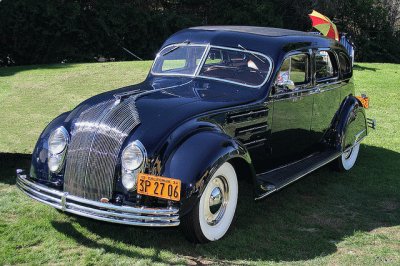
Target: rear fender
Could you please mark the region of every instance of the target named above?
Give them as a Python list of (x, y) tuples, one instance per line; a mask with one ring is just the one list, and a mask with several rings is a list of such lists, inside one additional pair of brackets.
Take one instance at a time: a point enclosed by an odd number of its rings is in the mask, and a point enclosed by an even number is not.
[(342, 103), (333, 121), (332, 126), (332, 132), (334, 133), (333, 144), (338, 150), (343, 151), (347, 148), (352, 146), (355, 144), (360, 142), (368, 133), (368, 129), (365, 111), (361, 103), (358, 99), (351, 95), (345, 98)]
[(243, 145), (221, 132), (213, 130), (205, 130), (196, 133), (188, 138), (177, 147), (170, 155), (166, 161), (161, 172), (163, 176), (180, 179), (182, 182), (180, 215), (183, 216), (191, 210), (201, 195), (208, 181), (219, 166), (228, 160), (235, 158), (240, 158), (246, 161), (251, 167), (254, 177), (254, 169), (252, 169), (250, 156)]

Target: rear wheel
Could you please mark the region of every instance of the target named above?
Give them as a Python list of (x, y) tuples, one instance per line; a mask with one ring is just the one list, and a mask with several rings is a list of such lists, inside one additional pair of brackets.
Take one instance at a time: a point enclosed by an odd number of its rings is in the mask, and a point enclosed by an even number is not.
[(228, 231), (234, 218), (238, 197), (238, 185), (237, 176), (234, 168), (230, 163), (226, 162), (220, 166), (210, 179), (199, 200), (191, 212), (182, 219), (182, 223), (183, 231), (188, 239), (193, 242), (203, 243), (211, 241), (215, 241), (223, 237)]
[(340, 157), (336, 159), (335, 166), (336, 169), (340, 171), (347, 171), (351, 169), (355, 164), (358, 157), (360, 145), (359, 143), (355, 145), (352, 148), (345, 151), (344, 151)]

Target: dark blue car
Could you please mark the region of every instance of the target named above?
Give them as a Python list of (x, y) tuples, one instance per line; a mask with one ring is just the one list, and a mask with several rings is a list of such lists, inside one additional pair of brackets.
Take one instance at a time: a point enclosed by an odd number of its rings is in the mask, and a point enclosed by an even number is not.
[(181, 225), (185, 234), (191, 241), (202, 242), (218, 240), (226, 234), (234, 217), (239, 193), (239, 180), (247, 181), (253, 185), (255, 200), (261, 199), (322, 166), (331, 163), (338, 170), (350, 170), (358, 157), (360, 143), (367, 134), (368, 126), (375, 127), (374, 121), (366, 118), (364, 107), (366, 98), (355, 98), (350, 57), (342, 45), (331, 39), (303, 32), (270, 28), (231, 26), (187, 28), (171, 36), (162, 46), (147, 78), (143, 83), (100, 94), (85, 101), (69, 112), (62, 114), (51, 122), (41, 135), (33, 152), (30, 173), (18, 170), (17, 183), (20, 189), (32, 198), (66, 212), (103, 221), (131, 225), (158, 227)]

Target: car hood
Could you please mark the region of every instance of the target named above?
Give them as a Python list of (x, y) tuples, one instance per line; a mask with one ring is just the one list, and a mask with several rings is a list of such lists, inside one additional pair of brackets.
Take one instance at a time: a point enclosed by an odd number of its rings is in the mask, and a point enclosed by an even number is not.
[(150, 152), (161, 139), (165, 138), (178, 126), (185, 121), (189, 119), (207, 112), (229, 107), (236, 106), (256, 100), (260, 94), (260, 90), (218, 81), (214, 81), (198, 78), (157, 77), (159, 78), (149, 78), (143, 83), (127, 87), (97, 95), (85, 101), (79, 105), (70, 113), (65, 122), (70, 129), (76, 120), (85, 110), (102, 103), (109, 101), (115, 101), (117, 104), (135, 97), (134, 103), (141, 123), (133, 129), (135, 138), (140, 140)]

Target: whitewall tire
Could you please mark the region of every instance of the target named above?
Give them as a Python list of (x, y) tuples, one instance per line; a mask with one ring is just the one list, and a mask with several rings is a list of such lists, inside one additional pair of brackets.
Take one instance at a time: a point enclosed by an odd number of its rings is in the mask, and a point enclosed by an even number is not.
[(236, 172), (233, 166), (230, 163), (226, 162), (219, 167), (209, 180), (198, 202), (191, 212), (185, 216), (182, 222), (184, 228), (184, 232), (188, 239), (194, 242), (198, 242), (202, 243), (211, 241), (215, 241), (222, 238), (228, 231), (234, 218), (238, 199), (238, 182)]
[(342, 171), (348, 171), (353, 168), (353, 167), (355, 164), (358, 157), (360, 146), (359, 142), (358, 144), (354, 145), (351, 149), (344, 151), (340, 157), (336, 160), (336, 166), (337, 170)]

